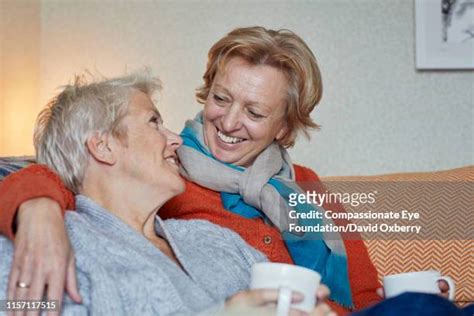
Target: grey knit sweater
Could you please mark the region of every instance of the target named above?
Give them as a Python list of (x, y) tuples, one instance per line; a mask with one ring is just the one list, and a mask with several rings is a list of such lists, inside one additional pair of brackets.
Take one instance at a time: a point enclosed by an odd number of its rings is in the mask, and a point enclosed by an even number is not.
[[(267, 260), (262, 254), (248, 245), (235, 232), (202, 220), (162, 220), (156, 216), (155, 227), (156, 233), (167, 240), (184, 269), (184, 271), (143, 236), (85, 196), (77, 196), (76, 201), (77, 212), (66, 212), (66, 224), (70, 240), (75, 251), (78, 281), (83, 301), (82, 305), (75, 304), (67, 296), (64, 300), (63, 315), (89, 314), (96, 315), (192, 315), (199, 313), (209, 314), (220, 309), (225, 299), (239, 291), (247, 288), (250, 280), (250, 269), (254, 263)], [(0, 301), (5, 298), (13, 251), (12, 242), (0, 236)]]

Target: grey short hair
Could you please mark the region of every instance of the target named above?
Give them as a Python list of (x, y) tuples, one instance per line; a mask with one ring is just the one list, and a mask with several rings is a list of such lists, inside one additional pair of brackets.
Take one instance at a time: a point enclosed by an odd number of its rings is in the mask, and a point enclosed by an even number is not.
[(161, 90), (160, 80), (152, 76), (149, 69), (124, 76), (110, 79), (93, 80), (88, 84), (85, 75), (76, 76), (73, 83), (65, 86), (62, 92), (47, 104), (46, 108), (41, 111), (37, 119), (34, 136), (34, 142), (38, 162), (46, 165), (58, 174), (67, 187), (75, 193), (79, 193), (83, 182), (86, 168), (88, 163), (89, 155), (86, 145), (88, 139), (94, 132), (109, 133), (126, 141), (126, 131), (120, 124), (122, 118), (126, 115), (129, 103), (133, 94), (139, 91), (152, 97), (155, 92)]

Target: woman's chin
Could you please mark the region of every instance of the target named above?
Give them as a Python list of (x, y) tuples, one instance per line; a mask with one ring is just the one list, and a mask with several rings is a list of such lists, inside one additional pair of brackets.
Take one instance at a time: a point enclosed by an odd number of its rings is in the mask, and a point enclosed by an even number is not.
[(212, 153), (214, 157), (215, 158), (220, 161), (224, 163), (226, 163), (233, 164), (236, 160), (230, 155), (224, 151), (222, 150), (218, 150), (214, 153)]
[(181, 176), (177, 176), (180, 178), (176, 180), (175, 191), (174, 189), (175, 195), (178, 195), (184, 192), (186, 187), (185, 182), (185, 181)]

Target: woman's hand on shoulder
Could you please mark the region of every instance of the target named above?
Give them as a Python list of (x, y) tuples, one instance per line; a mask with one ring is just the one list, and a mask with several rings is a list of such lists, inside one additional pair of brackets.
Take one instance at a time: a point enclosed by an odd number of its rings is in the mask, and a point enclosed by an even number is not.
[(9, 300), (41, 300), (44, 296), (49, 300), (57, 300), (61, 304), (65, 289), (71, 298), (78, 303), (82, 302), (77, 286), (74, 256), (66, 231), (63, 218), (59, 204), (50, 198), (35, 198), (21, 204), (17, 214), (17, 230), (14, 242), (15, 249), (9, 281), (7, 295)]

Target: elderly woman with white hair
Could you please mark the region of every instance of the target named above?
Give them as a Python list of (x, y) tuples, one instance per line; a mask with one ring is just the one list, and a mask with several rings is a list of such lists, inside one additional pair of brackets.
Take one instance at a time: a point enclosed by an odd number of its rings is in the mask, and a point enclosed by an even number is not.
[[(75, 303), (68, 296), (62, 301), (64, 314), (123, 315), (157, 315), (211, 313), (221, 313), (233, 306), (253, 307), (276, 302), (277, 290), (248, 290), (251, 266), (257, 262), (266, 260), (265, 256), (248, 245), (234, 232), (203, 220), (162, 220), (157, 214), (164, 203), (185, 190), (185, 184), (179, 173), (176, 151), (182, 144), (182, 139), (164, 127), (162, 119), (150, 98), (160, 84), (144, 73), (84, 85), (79, 79), (62, 91), (39, 116), (35, 136), (35, 143), (38, 162), (43, 163), (56, 172), (69, 189), (76, 193), (76, 211), (66, 213), (67, 233), (75, 253), (78, 281), (82, 303)], [(12, 264), (13, 244), (4, 237), (0, 237), (0, 301), (12, 297), (12, 287), (7, 292), (8, 275), (21, 272)], [(35, 281), (29, 284), (18, 281), (16, 287), (29, 290), (35, 300), (43, 299), (43, 282)], [(36, 308), (32, 302), (19, 306), (10, 301), (3, 307), (12, 310), (20, 306), (21, 312)], [(321, 305), (314, 309), (315, 315), (322, 315), (329, 310), (327, 306)], [(60, 304), (44, 302), (43, 308), (58, 309)]]

